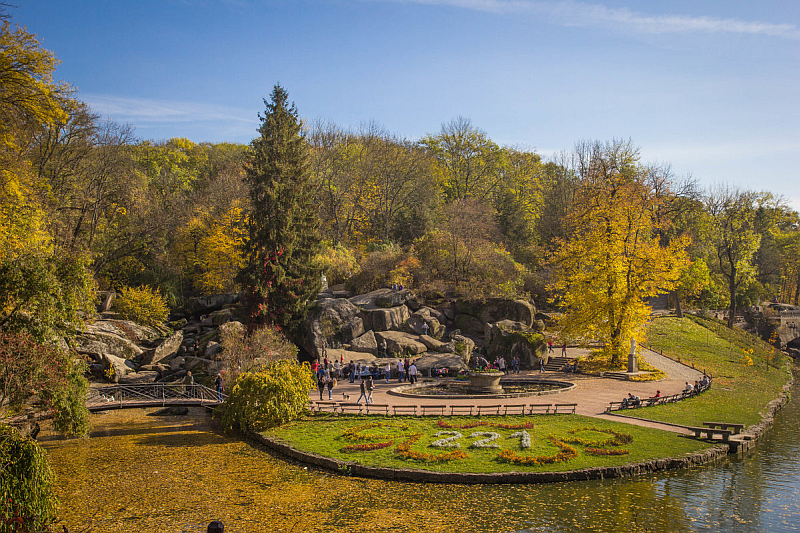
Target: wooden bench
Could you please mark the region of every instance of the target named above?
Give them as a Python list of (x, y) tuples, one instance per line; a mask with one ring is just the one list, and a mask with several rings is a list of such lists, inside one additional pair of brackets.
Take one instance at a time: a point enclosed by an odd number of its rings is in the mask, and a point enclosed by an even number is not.
[(728, 442), (730, 437), (732, 433), (731, 430), (723, 429), (716, 429), (704, 427), (686, 427), (686, 429), (694, 433), (694, 436), (698, 438), (702, 438), (702, 434), (706, 434), (708, 439), (713, 439), (714, 436), (720, 436), (723, 442)]
[(725, 430), (730, 429), (733, 435), (739, 434), (744, 429), (744, 424), (732, 423), (705, 422), (702, 422), (702, 425), (714, 429), (720, 429)]
[(549, 414), (553, 404), (530, 404), (528, 407), (528, 414)]
[(371, 414), (372, 411), (378, 412), (382, 412), (388, 416), (389, 414), (389, 404), (370, 404), (365, 406), (365, 410), (366, 414)]
[(473, 405), (452, 405), (450, 409), (451, 409), (451, 416), (460, 415), (471, 415), (474, 407)]
[(443, 416), (446, 414), (445, 410), (449, 407), (445, 405), (421, 405), (422, 415), (426, 415), (430, 413), (437, 413)]
[(393, 408), (394, 415), (407, 414), (412, 415), (416, 415), (417, 405), (394, 405)]
[(329, 412), (336, 413), (339, 403), (340, 402), (333, 401), (322, 401), (316, 402), (317, 412)]
[[(515, 414), (524, 415), (526, 411), (526, 404), (509, 404), (504, 406), (505, 408), (504, 414), (507, 415), (511, 414)], [(519, 411), (516, 413), (512, 412), (514, 411)]]
[(577, 404), (573, 403), (574, 404), (555, 404), (554, 407), (553, 413), (570, 413), (575, 414), (576, 410)]
[(362, 414), (362, 405), (357, 403), (339, 403), (338, 407), (341, 414), (348, 413), (355, 413)]
[(496, 405), (477, 405), (477, 412), (478, 416), (485, 414), (501, 415), (502, 404), (498, 404)]

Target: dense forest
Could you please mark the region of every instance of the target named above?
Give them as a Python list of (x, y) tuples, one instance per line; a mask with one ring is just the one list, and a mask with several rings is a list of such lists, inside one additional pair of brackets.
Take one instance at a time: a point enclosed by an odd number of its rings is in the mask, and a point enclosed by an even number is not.
[[(332, 284), (345, 283), (356, 292), (396, 283), (424, 291), (481, 297), (493, 295), (531, 295), (539, 305), (561, 305), (590, 293), (591, 278), (578, 288), (567, 275), (570, 260), (601, 247), (586, 217), (599, 217), (640, 239), (623, 238), (618, 249), (603, 249), (615, 258), (634, 256), (655, 238), (662, 250), (637, 259), (645, 269), (665, 269), (672, 273), (651, 284), (652, 291), (669, 290), (685, 305), (708, 309), (751, 305), (763, 299), (797, 304), (800, 293), (800, 223), (797, 213), (771, 192), (743, 190), (721, 185), (704, 191), (692, 177), (674, 177), (668, 165), (647, 165), (631, 141), (579, 141), (573, 150), (545, 160), (533, 151), (499, 145), (468, 119), (458, 117), (418, 140), (392, 134), (373, 121), (354, 131), (326, 122), (302, 123), (322, 251), (315, 260)], [(159, 141), (137, 139), (133, 127), (103, 119), (77, 98), (75, 89), (53, 78), (56, 56), (41, 48), (34, 35), (5, 21), (0, 39), (0, 155), (3, 175), (0, 185), (0, 329), (24, 330), (41, 339), (79, 327), (81, 315), (93, 304), (92, 290), (144, 286), (157, 287), (174, 309), (190, 295), (237, 291), (236, 274), (244, 266), (243, 241), (251, 208), (246, 177), (254, 147), (232, 143), (196, 143), (182, 137)], [(578, 291), (571, 300), (566, 290)]]

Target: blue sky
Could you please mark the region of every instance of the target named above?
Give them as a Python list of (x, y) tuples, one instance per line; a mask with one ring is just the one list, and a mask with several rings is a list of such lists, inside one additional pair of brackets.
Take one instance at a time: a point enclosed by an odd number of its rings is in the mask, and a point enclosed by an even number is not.
[(761, 0), (672, 1), (394, 0), (162, 0), (65, 2), (18, 0), (12, 21), (28, 27), (61, 61), (57, 75), (77, 87), (79, 96), (101, 114), (133, 125), (141, 139), (163, 139), (179, 136), (198, 141), (248, 142), (255, 134), (263, 101), (277, 81), (286, 87), (305, 120), (324, 119), (352, 128), (374, 119), (396, 134), (415, 139), (438, 130), (442, 123), (460, 115), (468, 117), (498, 143), (538, 150), (543, 156), (571, 148), (577, 140), (624, 138), (640, 146), (645, 162), (670, 162), (676, 175), (691, 174), (706, 185), (722, 182), (782, 194), (796, 210), (800, 205), (800, 40), (800, 2)]

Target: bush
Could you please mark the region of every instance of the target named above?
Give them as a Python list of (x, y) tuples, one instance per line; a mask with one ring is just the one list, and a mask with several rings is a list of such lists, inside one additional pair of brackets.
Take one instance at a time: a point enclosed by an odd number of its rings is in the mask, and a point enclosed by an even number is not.
[(368, 292), (391, 285), (390, 277), (390, 273), (394, 271), (407, 256), (397, 245), (382, 245), (379, 249), (369, 252), (362, 262), (360, 272), (352, 277), (348, 282), (351, 289), (354, 292), (359, 294)]
[(238, 377), (230, 394), (220, 409), (223, 426), (228, 430), (247, 431), (260, 431), (267, 428), (284, 424), (299, 417), (305, 411), (309, 397), (309, 391), (315, 384), (314, 377), (308, 364), (290, 360), (273, 361), (258, 372), (245, 372)]
[(23, 436), (15, 429), (9, 426), (0, 424), (0, 488), (0, 531), (4, 533), (46, 530), (55, 520), (58, 502), (54, 492), (55, 479), (45, 451), (33, 440)]
[(297, 347), (289, 341), (278, 329), (267, 326), (260, 327), (248, 333), (243, 326), (235, 327), (232, 322), (221, 327), (221, 343), (223, 347), (222, 357), (227, 380), (234, 384), (240, 373), (255, 371), (275, 361), (282, 360), (295, 360), (297, 353)]
[(124, 318), (143, 325), (154, 326), (158, 326), (164, 323), (168, 317), (169, 311), (165, 298), (160, 293), (157, 289), (152, 289), (148, 286), (142, 286), (138, 288), (124, 287), (121, 292), (121, 296), (115, 300), (114, 309)]
[(322, 251), (318, 254), (315, 260), (326, 277), (330, 286), (343, 283), (358, 272), (359, 268), (357, 255), (353, 250), (339, 243), (336, 247), (324, 246)]

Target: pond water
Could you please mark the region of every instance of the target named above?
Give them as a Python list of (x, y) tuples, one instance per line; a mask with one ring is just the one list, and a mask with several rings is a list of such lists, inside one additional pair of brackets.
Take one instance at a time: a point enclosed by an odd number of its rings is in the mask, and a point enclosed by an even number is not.
[(200, 410), (187, 417), (150, 417), (140, 410), (117, 411), (94, 416), (92, 439), (63, 440), (47, 433), (40, 439), (49, 451), (59, 478), (63, 520), (70, 532), (204, 532), (209, 521), (222, 519), (228, 532), (311, 531), (431, 532), (712, 531), (749, 532), (800, 531), (800, 407), (795, 388), (792, 402), (781, 411), (769, 436), (747, 457), (729, 459), (712, 466), (632, 479), (538, 485), (468, 486), (399, 483), (345, 477), (312, 470), (282, 460), (249, 443), (221, 435)]

